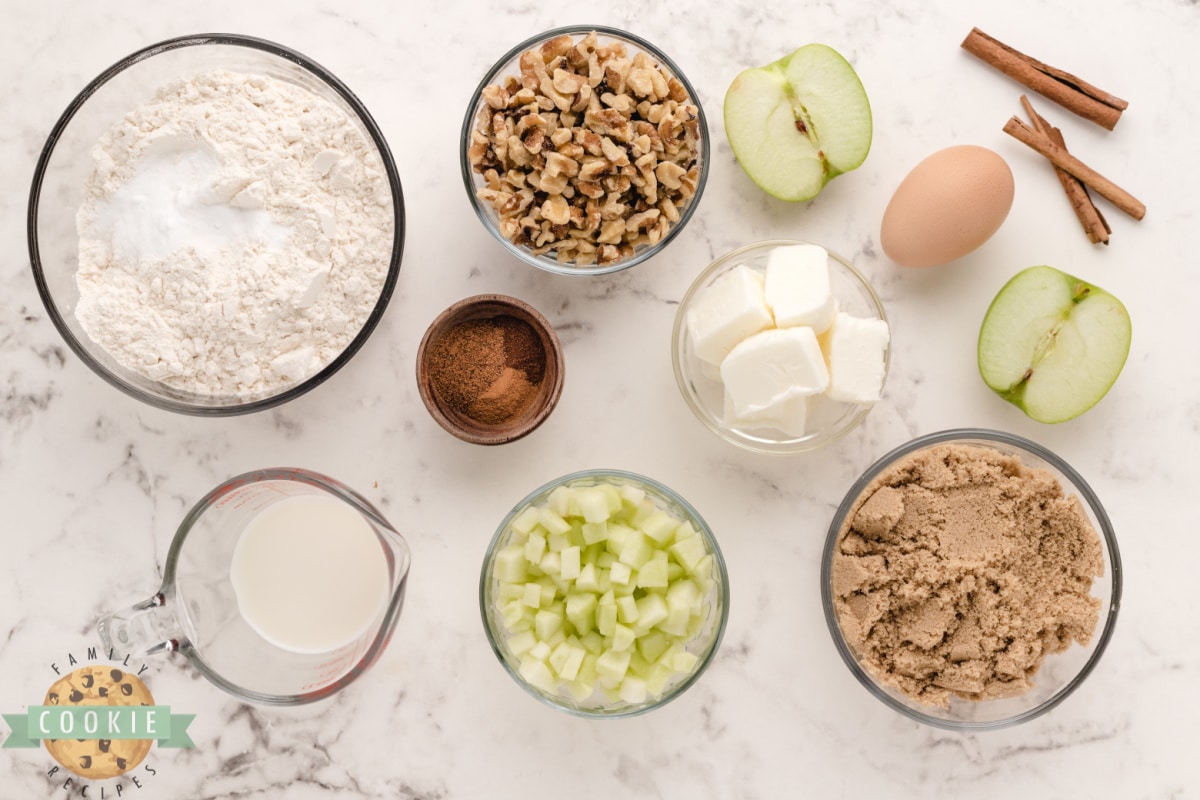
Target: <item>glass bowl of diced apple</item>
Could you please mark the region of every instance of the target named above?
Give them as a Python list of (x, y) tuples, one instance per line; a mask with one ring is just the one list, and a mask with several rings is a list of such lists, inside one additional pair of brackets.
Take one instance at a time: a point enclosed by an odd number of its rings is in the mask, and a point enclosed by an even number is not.
[(676, 380), (686, 403), (704, 425), (730, 443), (759, 453), (790, 454), (814, 450), (842, 438), (861, 423), (881, 397), (890, 362), (890, 332), (884, 307), (867, 278), (844, 258), (816, 244), (794, 240), (769, 240), (742, 247), (718, 258), (696, 278), (678, 307), (672, 337), (672, 357)]
[(719, 647), (728, 617), (728, 574), (713, 532), (694, 508), (671, 489), (647, 477), (618, 470), (589, 470), (566, 475), (541, 487), (519, 502), (500, 524), (487, 551), (480, 577), (480, 609), (491, 647), (510, 675), (531, 695), (553, 707), (584, 717), (623, 717), (647, 712), (679, 696), (701, 676)]

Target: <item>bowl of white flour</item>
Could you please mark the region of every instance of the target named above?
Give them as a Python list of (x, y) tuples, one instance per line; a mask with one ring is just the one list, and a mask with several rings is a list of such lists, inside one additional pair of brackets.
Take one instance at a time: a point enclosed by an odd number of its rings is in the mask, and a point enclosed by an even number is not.
[(215, 34), (176, 38), (135, 52), (98, 76), (71, 103), (53, 128), (37, 165), (29, 203), (28, 238), (32, 270), (47, 312), (71, 349), (102, 378), (137, 399), (167, 410), (202, 415), (241, 414), (284, 403), (327, 380), (362, 347), (384, 312), (397, 280), (403, 246), (404, 214), (401, 186), (388, 146), (365, 106), (334, 75), (304, 56), (274, 43), (238, 35)]

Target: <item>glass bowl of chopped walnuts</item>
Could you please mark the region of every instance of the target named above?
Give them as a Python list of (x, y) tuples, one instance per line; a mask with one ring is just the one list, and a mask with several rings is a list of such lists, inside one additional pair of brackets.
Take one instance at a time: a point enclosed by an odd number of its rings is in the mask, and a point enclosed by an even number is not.
[(655, 255), (683, 229), (697, 207), (707, 177), (707, 122), (693, 87), (675, 64), (654, 45), (627, 32), (600, 26), (569, 26), (541, 33), (512, 48), (488, 71), (474, 93), (462, 127), (461, 164), (466, 191), (479, 218), (510, 253), (537, 267), (557, 274), (604, 274), (631, 267)]

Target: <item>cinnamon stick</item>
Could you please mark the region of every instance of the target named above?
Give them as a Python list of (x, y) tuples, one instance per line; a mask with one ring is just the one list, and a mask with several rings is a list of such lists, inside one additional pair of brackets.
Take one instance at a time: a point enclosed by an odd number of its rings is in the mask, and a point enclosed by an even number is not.
[(1067, 72), (1045, 64), (1006, 45), (974, 27), (961, 44), (962, 48), (1029, 88), (1058, 103), (1072, 112), (1109, 130), (1113, 130), (1122, 113), (1128, 106), (1127, 102), (1095, 87)]
[[(1108, 244), (1111, 228), (1100, 211), (1096, 207), (1083, 183), (1060, 167), (1054, 166), (1056, 174), (1086, 235), (1092, 243)], [(1035, 111), (1027, 97), (1021, 94), (1020, 100), (1035, 129), (1047, 137), (1066, 152), (1065, 141), (1060, 129), (1049, 124), (1047, 120)]]
[(1075, 157), (1068, 153), (1065, 149), (1014, 116), (1004, 126), (1003, 131), (1048, 158), (1055, 166), (1059, 167), (1090, 187), (1118, 207), (1122, 211), (1139, 220), (1144, 217), (1146, 210), (1145, 206), (1133, 196)]

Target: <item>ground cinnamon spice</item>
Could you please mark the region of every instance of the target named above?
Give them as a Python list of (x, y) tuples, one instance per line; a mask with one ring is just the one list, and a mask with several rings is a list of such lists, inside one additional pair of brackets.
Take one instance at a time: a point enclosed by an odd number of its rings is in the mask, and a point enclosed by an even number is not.
[(498, 425), (520, 418), (531, 405), (546, 373), (546, 352), (538, 334), (527, 322), (511, 315), (502, 314), (490, 318), (466, 320), (455, 325), (430, 345), (428, 365), (432, 389), (441, 401), (451, 409), (484, 425)]

